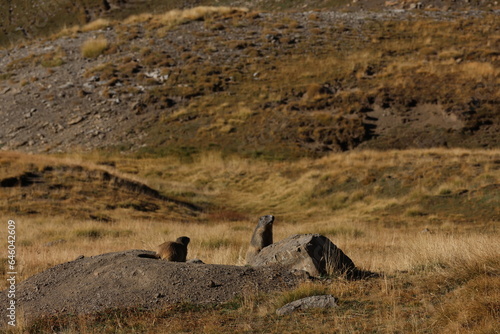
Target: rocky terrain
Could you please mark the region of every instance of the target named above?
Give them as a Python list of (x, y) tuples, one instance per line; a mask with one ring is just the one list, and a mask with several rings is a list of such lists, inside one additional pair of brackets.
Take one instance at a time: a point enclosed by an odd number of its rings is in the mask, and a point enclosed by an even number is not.
[(99, 0), (43, 0), (23, 1), (5, 0), (0, 3), (0, 12), (5, 13), (0, 20), (0, 45), (5, 45), (20, 40), (42, 36), (55, 32), (65, 26), (87, 23), (100, 17), (115, 18), (121, 19), (129, 15), (147, 12), (152, 13), (160, 13), (168, 10), (211, 5), (245, 7), (251, 9), (274, 11), (297, 10), (333, 9), (346, 11), (359, 10), (374, 10), (393, 9), (404, 10), (421, 9), (444, 10), (498, 9), (498, 0), (462, 0), (458, 1), (446, 0), (372, 0), (368, 1), (350, 0), (308, 0), (288, 1), (272, 0), (268, 1), (254, 0), (240, 0), (236, 1), (222, 0)]
[[(136, 17), (125, 21), (103, 21), (90, 27), (67, 30), (46, 40), (34, 41), (0, 51), (0, 145), (3, 150), (17, 150), (29, 152), (66, 152), (74, 150), (110, 149), (145, 152), (187, 154), (201, 150), (213, 149), (253, 156), (265, 155), (276, 157), (315, 155), (363, 147), (374, 148), (447, 147), (499, 147), (498, 75), (498, 40), (492, 34), (465, 40), (441, 35), (439, 25), (451, 34), (464, 22), (470, 22), (462, 29), (492, 31), (498, 28), (498, 13), (477, 11), (457, 12), (409, 11), (357, 12), (310, 11), (291, 13), (266, 13), (235, 9), (224, 12), (202, 12), (178, 22), (151, 16)], [(83, 43), (100, 38), (105, 41), (105, 48), (95, 56), (83, 55)], [(393, 66), (414, 57), (414, 64), (400, 69)], [(429, 31), (419, 32), (414, 22), (422, 22)], [(417, 76), (410, 80), (409, 73), (417, 70)]]

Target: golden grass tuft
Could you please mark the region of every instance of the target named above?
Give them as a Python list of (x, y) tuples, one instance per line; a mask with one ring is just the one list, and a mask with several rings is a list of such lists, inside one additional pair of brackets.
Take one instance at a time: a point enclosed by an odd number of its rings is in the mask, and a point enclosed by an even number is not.
[(249, 10), (245, 8), (224, 7), (224, 6), (219, 7), (211, 6), (200, 6), (189, 9), (179, 10), (173, 10), (168, 12), (164, 14), (159, 17), (159, 22), (164, 25), (171, 26), (181, 24), (185, 22), (198, 20), (203, 19), (210, 16), (215, 14), (220, 15), (225, 15), (236, 12), (246, 12)]
[(81, 27), (81, 31), (84, 32), (94, 31), (103, 29), (108, 27), (112, 25), (114, 23), (106, 19), (100, 18), (98, 19), (93, 21)]
[(227, 15), (235, 13), (244, 13), (249, 10), (245, 8), (226, 7), (222, 6), (218, 7), (214, 6), (200, 6), (194, 8), (179, 10), (181, 9), (175, 9), (160, 15), (155, 15), (150, 21), (153, 26), (161, 26), (157, 33), (159, 37), (163, 37), (170, 30), (176, 26), (192, 21), (201, 20), (205, 20), (214, 15)]
[(149, 13), (145, 13), (137, 15), (132, 15), (123, 20), (124, 25), (128, 25), (140, 23), (147, 22), (153, 19), (154, 17), (154, 15)]
[(309, 282), (303, 283), (294, 289), (285, 292), (281, 294), (275, 299), (274, 304), (275, 308), (279, 308), (287, 304), (296, 300), (312, 296), (328, 294), (328, 290), (326, 286), (316, 284)]
[(99, 36), (95, 38), (91, 38), (87, 40), (82, 44), (81, 49), (82, 56), (86, 58), (96, 58), (102, 54), (109, 46), (109, 43), (105, 36)]
[(492, 64), (484, 62), (468, 62), (458, 65), (458, 71), (466, 78), (474, 79), (476, 80), (480, 80), (486, 77), (498, 77), (500, 74), (500, 69)]

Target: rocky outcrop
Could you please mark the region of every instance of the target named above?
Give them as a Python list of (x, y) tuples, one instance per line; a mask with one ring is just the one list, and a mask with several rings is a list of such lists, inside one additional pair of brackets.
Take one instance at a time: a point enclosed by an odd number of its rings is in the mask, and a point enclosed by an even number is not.
[(267, 265), (278, 264), (288, 269), (303, 270), (307, 272), (312, 276), (317, 276), (335, 274), (345, 274), (352, 275), (356, 270), (354, 263), (347, 255), (327, 238), (319, 234), (304, 234), (300, 235), (294, 235), (277, 243), (268, 246), (264, 248), (248, 263), (253, 266), (263, 266)]

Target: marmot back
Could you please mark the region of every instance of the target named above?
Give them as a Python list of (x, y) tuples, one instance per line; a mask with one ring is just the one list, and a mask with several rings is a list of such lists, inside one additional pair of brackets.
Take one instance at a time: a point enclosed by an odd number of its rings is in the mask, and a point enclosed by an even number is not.
[(273, 234), (272, 230), (274, 219), (274, 215), (267, 215), (259, 218), (259, 221), (254, 231), (251, 239), (249, 248), (247, 252), (246, 259), (247, 264), (251, 264), (253, 259), (263, 248), (272, 244), (273, 242)]
[(178, 262), (186, 262), (187, 252), (187, 247), (190, 241), (189, 237), (184, 236), (177, 238), (175, 242), (170, 242), (172, 241), (165, 242), (158, 246), (157, 255), (161, 259), (169, 261)]

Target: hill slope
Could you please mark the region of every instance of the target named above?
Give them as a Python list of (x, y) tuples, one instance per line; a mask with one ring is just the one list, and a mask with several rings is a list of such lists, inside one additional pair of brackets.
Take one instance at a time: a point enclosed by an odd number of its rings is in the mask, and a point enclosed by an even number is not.
[(253, 9), (265, 10), (316, 9), (375, 9), (379, 10), (383, 8), (434, 8), (447, 10), (461, 8), (465, 9), (478, 8), (492, 9), (499, 6), (494, 0), (478, 1), (425, 0), (417, 2), (410, 0), (400, 0), (390, 1), (378, 0), (362, 1), (337, 0), (289, 1), (271, 0), (267, 1), (245, 0), (232, 1), (226, 0), (89, 0), (32, 0), (28, 1), (10, 0), (5, 0), (0, 3), (0, 13), (4, 14), (0, 18), (0, 46), (8, 45), (21, 40), (34, 38), (56, 32), (64, 27), (87, 23), (102, 17), (113, 19), (122, 19), (132, 14), (151, 13), (161, 13), (168, 10), (187, 8), (203, 5), (232, 6), (242, 6)]
[(194, 152), (213, 149), (250, 156), (262, 156), (278, 159), (301, 156), (318, 156), (333, 151), (342, 151), (358, 148), (498, 147), (500, 142), (499, 77), (498, 36), (493, 33), (499, 29), (498, 13), (474, 12), (453, 13), (425, 12), (340, 13), (336, 12), (260, 13), (224, 7), (199, 7), (194, 9), (163, 14), (135, 16), (123, 21), (98, 21), (77, 29), (67, 29), (47, 40), (0, 52), (0, 126), (5, 130), (0, 133), (0, 144), (4, 149), (34, 152), (54, 152), (98, 148), (139, 151), (144, 153), (189, 155)]
[(0, 157), (0, 191), (2, 199), (0, 203), (1, 210), (6, 214), (17, 217), (22, 216), (61, 217), (75, 219), (88, 219), (103, 222), (113, 222), (115, 218), (124, 216), (137, 219), (145, 218), (186, 220), (195, 218), (198, 214), (198, 208), (194, 205), (164, 196), (157, 191), (140, 182), (127, 177), (117, 175), (111, 168), (95, 166), (88, 166), (40, 157), (27, 156), (9, 153), (3, 153)]

